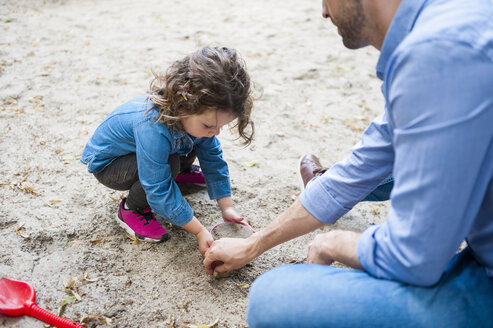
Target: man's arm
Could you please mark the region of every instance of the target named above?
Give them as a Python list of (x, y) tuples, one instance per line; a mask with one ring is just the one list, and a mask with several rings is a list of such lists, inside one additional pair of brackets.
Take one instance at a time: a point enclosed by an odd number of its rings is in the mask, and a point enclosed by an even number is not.
[(383, 180), (391, 174), (394, 155), (385, 115), (381, 115), (373, 121), (364, 133), (360, 142), (354, 147), (351, 155), (344, 161), (335, 165), (320, 177), (309, 183), (300, 198), (293, 203), (290, 208), (273, 221), (263, 230), (256, 233), (247, 239), (238, 239), (226, 238), (215, 241), (205, 256), (204, 265), (208, 273), (229, 271), (243, 266), (267, 250), (279, 244), (312, 231), (320, 227), (325, 223), (333, 223), (370, 192)]
[(394, 155), (392, 137), (389, 132), (388, 121), (386, 115), (382, 114), (371, 122), (363, 134), (360, 142), (353, 147), (352, 152), (346, 159), (334, 165), (321, 176), (309, 182), (306, 189), (300, 197), (300, 203), (318, 220), (326, 224), (334, 223), (371, 192), (384, 180), (392, 174)]
[(215, 271), (220, 272), (228, 271), (242, 267), (255, 258), (267, 250), (284, 242), (305, 234), (323, 226), (321, 222), (315, 218), (296, 200), (288, 209), (273, 221), (264, 229), (245, 239), (225, 238), (215, 241), (206, 253), (204, 264), (207, 273), (211, 274)]

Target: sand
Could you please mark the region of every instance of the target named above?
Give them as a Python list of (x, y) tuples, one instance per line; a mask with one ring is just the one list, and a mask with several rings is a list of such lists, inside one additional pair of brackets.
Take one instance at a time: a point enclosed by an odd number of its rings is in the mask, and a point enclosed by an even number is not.
[[(218, 321), (217, 327), (245, 327), (249, 286), (256, 277), (274, 267), (305, 258), (308, 244), (319, 231), (275, 247), (225, 279), (205, 275), (195, 238), (180, 228), (170, 227), (171, 239), (161, 244), (134, 243), (114, 221), (121, 192), (115, 192), (99, 184), (78, 160), (89, 137), (105, 116), (120, 104), (147, 91), (152, 71), (162, 71), (175, 60), (203, 46), (223, 45), (236, 48), (244, 57), (261, 98), (255, 102), (254, 117), (257, 138), (249, 148), (240, 147), (226, 130), (220, 137), (225, 157), (229, 164), (236, 208), (252, 225), (255, 230), (260, 230), (290, 205), (299, 194), (297, 169), (298, 157), (307, 152), (318, 154), (326, 166), (344, 158), (369, 122), (383, 110), (383, 101), (374, 69), (379, 53), (370, 48), (353, 51), (344, 48), (335, 28), (321, 17), (320, 1), (214, 0), (180, 1), (160, 0), (54, 1), (3, 0), (0, 5), (0, 167), (0, 275), (30, 282), (36, 287), (38, 305), (56, 314), (62, 301), (76, 292), (80, 299), (67, 304), (62, 315), (76, 321), (91, 313), (111, 319), (113, 327), (186, 327)], [(324, 227), (326, 231), (335, 227), (360, 231), (384, 219), (389, 203), (359, 204), (334, 226)], [(209, 229), (221, 220), (217, 204), (209, 199), (204, 188), (190, 188), (185, 196), (201, 222)], [(0, 327), (43, 327), (42, 322), (29, 318), (10, 318), (0, 315)], [(103, 327), (107, 324), (97, 319), (87, 319), (86, 327)], [(79, 278), (67, 292), (65, 287), (74, 276)]]

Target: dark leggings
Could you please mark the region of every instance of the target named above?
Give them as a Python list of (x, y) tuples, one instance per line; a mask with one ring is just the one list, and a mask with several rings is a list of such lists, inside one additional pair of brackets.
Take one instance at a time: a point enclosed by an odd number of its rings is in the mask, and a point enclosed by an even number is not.
[[(127, 207), (131, 209), (143, 209), (149, 207), (144, 190), (139, 180), (137, 164), (136, 154), (132, 153), (116, 159), (101, 172), (94, 174), (98, 181), (105, 186), (115, 190), (130, 190), (126, 202)], [(173, 179), (180, 173), (189, 170), (196, 157), (194, 150), (186, 156), (180, 156), (177, 154), (171, 154), (169, 157), (169, 162)]]

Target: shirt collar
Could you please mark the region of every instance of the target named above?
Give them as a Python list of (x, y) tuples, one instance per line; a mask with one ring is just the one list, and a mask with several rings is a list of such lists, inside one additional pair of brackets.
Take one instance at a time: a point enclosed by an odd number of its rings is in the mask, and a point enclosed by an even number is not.
[(378, 62), (376, 68), (378, 78), (383, 79), (389, 58), (397, 47), (413, 28), (415, 22), (427, 0), (402, 0), (402, 1), (393, 19), (385, 37), (381, 50)]

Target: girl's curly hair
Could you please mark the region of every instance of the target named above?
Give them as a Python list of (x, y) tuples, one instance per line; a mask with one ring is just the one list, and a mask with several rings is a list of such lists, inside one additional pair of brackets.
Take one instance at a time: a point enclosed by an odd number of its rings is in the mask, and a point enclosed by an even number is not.
[(236, 122), (232, 129), (237, 127), (239, 138), (243, 138), (243, 144), (247, 145), (251, 143), (254, 133), (254, 126), (250, 118), (253, 105), (253, 98), (250, 88), (250, 78), (246, 70), (246, 64), (234, 49), (223, 47), (206, 47), (191, 54), (181, 60), (174, 62), (164, 75), (155, 75), (150, 85), (150, 99), (159, 113), (156, 120), (163, 124), (183, 130), (180, 120), (191, 115), (200, 114), (211, 109), (218, 110), (234, 114), (237, 118)]

